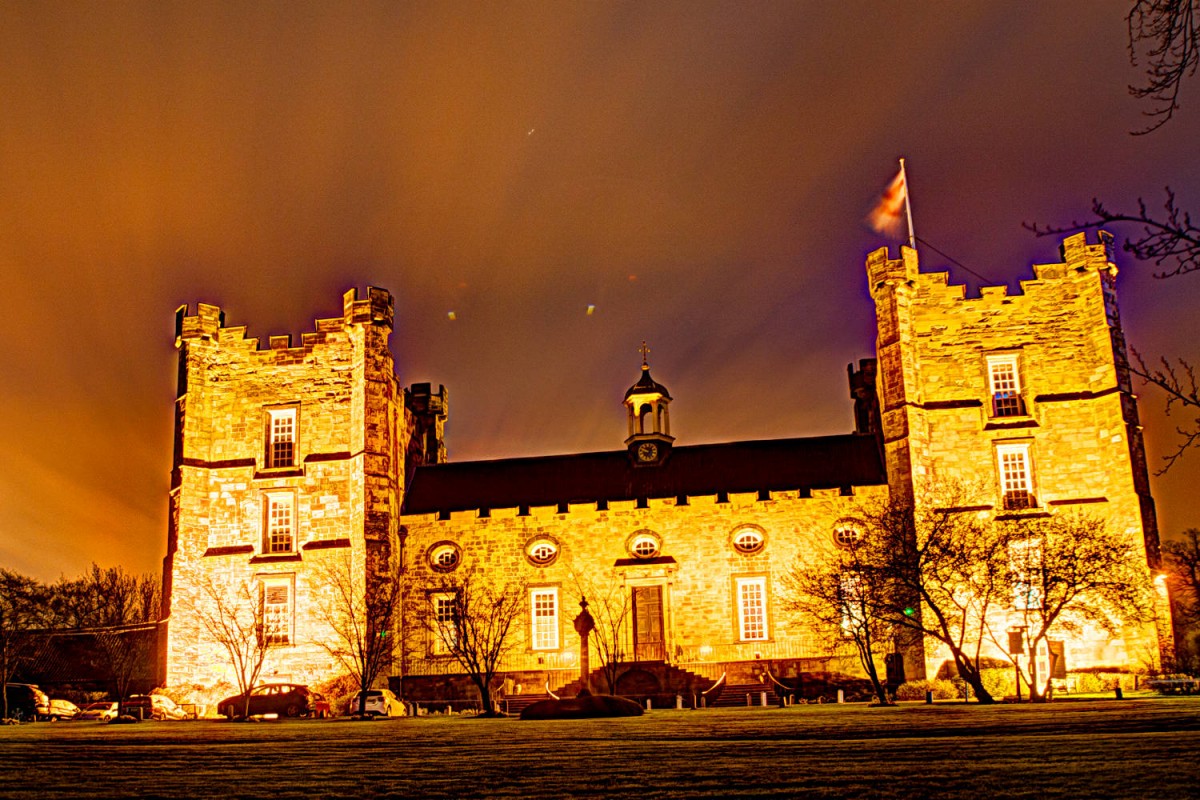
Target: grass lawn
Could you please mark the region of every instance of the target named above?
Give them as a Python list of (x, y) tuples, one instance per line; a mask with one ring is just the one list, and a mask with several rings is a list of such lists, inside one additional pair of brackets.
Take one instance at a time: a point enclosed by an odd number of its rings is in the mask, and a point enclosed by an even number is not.
[(1200, 697), (1059, 702), (1043, 706), (903, 705), (885, 710), (856, 705), (697, 711), (655, 711), (641, 718), (546, 722), (440, 717), (365, 722), (336, 720), (238, 724), (216, 721), (144, 723), (124, 726), (61, 722), (0, 728), (0, 796), (91, 797), (491, 797), (518, 798), (603, 797), (668, 797), (971, 798), (1183, 798), (1200, 796)]

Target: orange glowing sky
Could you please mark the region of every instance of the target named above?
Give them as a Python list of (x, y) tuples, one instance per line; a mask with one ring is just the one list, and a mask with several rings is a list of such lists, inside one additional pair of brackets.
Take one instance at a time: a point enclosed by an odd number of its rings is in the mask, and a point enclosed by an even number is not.
[[(1178, 119), (1150, 137), (1130, 137), (1142, 109), (1125, 91), (1139, 76), (1126, 54), (1125, 1), (1049, 3), (239, 3), (4, 3), (0, 8), (0, 259), (4, 308), (0, 321), (0, 564), (44, 578), (77, 573), (93, 562), (157, 570), (164, 550), (174, 382), (173, 311), (182, 303), (214, 302), (255, 336), (309, 330), (315, 317), (338, 315), (342, 290), (372, 283), (396, 294), (398, 323), (392, 341), (401, 380), (443, 382), (450, 391), (449, 451), (453, 460), (617, 448), (625, 435), (621, 395), (637, 376), (639, 342), (649, 340), (654, 374), (675, 396), (671, 421), (680, 443), (845, 432), (853, 427), (844, 366), (873, 352), (873, 310), (864, 285), (863, 255), (883, 243), (861, 221), (903, 154), (908, 160), (918, 234), (998, 283), (1029, 277), (1029, 263), (1056, 259), (1056, 243), (1023, 232), (1021, 220), (1060, 221), (1085, 213), (1093, 194), (1127, 208), (1140, 193), (1157, 206), (1166, 183), (1200, 212), (1200, 76), (1186, 87)], [(1196, 356), (1198, 275), (1162, 282), (1124, 258), (1120, 289), (1128, 339), (1144, 352)], [(1198, 453), (1155, 487), (1165, 533), (1200, 524)], [(1159, 397), (1148, 391), (1142, 405), (1152, 460), (1168, 450), (1174, 421), (1162, 419)], [(927, 271), (946, 264), (924, 252)]]

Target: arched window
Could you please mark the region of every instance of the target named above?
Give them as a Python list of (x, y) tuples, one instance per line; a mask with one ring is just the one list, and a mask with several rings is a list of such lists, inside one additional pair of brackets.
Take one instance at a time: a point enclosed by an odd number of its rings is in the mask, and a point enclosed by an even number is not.
[(657, 535), (648, 531), (643, 531), (634, 535), (630, 540), (628, 545), (630, 553), (637, 558), (651, 558), (659, 555), (661, 548), (661, 541)]
[(754, 526), (745, 526), (735, 529), (731, 539), (733, 548), (738, 552), (749, 555), (760, 552), (765, 546), (765, 535), (761, 528)]
[(651, 432), (646, 428), (647, 418), (652, 416), (653, 410), (650, 404), (644, 404), (639, 408), (638, 427), (638, 433), (642, 434)]

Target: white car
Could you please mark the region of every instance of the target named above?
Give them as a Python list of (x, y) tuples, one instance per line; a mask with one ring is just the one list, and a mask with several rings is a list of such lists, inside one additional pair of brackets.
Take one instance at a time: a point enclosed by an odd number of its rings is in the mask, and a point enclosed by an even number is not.
[(81, 710), (75, 704), (68, 700), (62, 699), (51, 699), (49, 702), (47, 717), (52, 721), (74, 719)]
[(80, 720), (91, 720), (108, 721), (116, 718), (117, 714), (117, 702), (113, 701), (103, 701), (90, 703), (82, 709), (75, 719)]
[[(407, 715), (407, 707), (393, 692), (387, 689), (373, 689), (366, 692), (365, 714), (369, 716), (384, 716), (388, 717), (403, 716)], [(346, 702), (345, 715), (358, 715), (360, 706), (360, 693), (356, 693)]]

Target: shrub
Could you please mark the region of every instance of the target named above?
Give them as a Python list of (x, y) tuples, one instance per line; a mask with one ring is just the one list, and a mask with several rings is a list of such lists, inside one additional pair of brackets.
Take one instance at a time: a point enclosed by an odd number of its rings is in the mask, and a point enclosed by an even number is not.
[(896, 695), (897, 700), (924, 700), (927, 692), (932, 692), (934, 699), (953, 699), (961, 697), (961, 692), (957, 690), (952, 681), (941, 679), (919, 680), (906, 682), (897, 688)]

